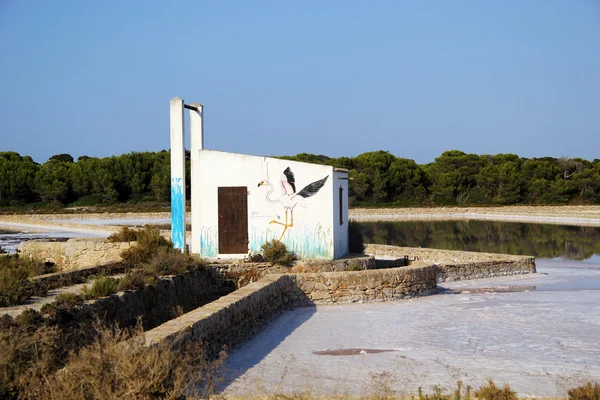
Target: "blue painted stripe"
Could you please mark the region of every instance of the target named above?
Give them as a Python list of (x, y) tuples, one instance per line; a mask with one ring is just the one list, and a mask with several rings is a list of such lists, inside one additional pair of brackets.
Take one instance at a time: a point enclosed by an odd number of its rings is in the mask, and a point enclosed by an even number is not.
[(172, 178), (171, 183), (171, 235), (174, 247), (182, 251), (184, 250), (185, 242), (185, 200), (183, 190), (183, 178)]

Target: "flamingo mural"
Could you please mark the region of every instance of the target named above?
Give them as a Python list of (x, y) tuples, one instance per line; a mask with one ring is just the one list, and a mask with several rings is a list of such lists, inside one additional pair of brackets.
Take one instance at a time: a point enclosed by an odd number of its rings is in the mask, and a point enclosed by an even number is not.
[[(320, 189), (324, 186), (328, 178), (328, 176), (309, 184), (303, 188), (300, 192), (296, 193), (295, 177), (290, 167), (286, 167), (280, 179), (281, 195), (273, 199), (271, 196), (274, 190), (274, 185), (266, 179), (258, 183), (258, 187), (265, 186), (269, 189), (266, 194), (266, 200), (270, 203), (278, 203), (283, 206), (285, 213), (285, 224), (275, 220), (271, 220), (269, 224), (278, 224), (284, 226), (283, 231), (278, 241), (282, 241), (287, 229), (293, 227), (293, 210), (298, 204), (306, 209), (306, 200), (318, 193)], [(288, 212), (290, 220), (288, 222)]]

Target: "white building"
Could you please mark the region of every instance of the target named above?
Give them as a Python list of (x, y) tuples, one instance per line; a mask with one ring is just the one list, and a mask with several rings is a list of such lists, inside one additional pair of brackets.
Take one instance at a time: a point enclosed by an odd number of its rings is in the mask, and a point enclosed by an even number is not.
[[(329, 166), (203, 149), (202, 130), (202, 106), (184, 106), (191, 109), (191, 199), (192, 221), (191, 252), (210, 258), (239, 258), (251, 253), (259, 253), (263, 244), (274, 239), (279, 240), (300, 258), (319, 259), (333, 259), (346, 255), (349, 249), (348, 224), (348, 171)], [(176, 98), (171, 101), (172, 235), (176, 248), (183, 248), (184, 229), (183, 216), (185, 211), (183, 164), (183, 100)]]

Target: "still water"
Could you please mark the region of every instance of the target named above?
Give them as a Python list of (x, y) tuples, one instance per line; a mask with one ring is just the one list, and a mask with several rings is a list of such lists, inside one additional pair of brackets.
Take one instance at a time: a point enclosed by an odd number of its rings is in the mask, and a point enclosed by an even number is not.
[[(365, 243), (384, 244), (411, 247), (423, 247), (534, 256), (540, 258), (554, 259), (558, 258), (582, 261), (600, 262), (600, 228), (583, 226), (576, 226), (471, 220), (467, 221), (414, 221), (392, 222), (365, 222), (355, 223)], [(5, 231), (0, 230), (0, 247), (10, 252), (14, 252), (20, 242), (33, 239), (74, 237), (82, 234), (70, 232), (56, 232), (40, 233)]]
[(553, 259), (557, 258), (573, 260), (600, 262), (600, 228), (593, 227), (487, 221), (471, 220), (467, 221), (414, 221), (392, 222), (361, 222), (356, 224), (365, 243), (382, 244), (411, 247), (423, 247), (454, 250), (459, 250), (534, 256), (538, 258)]
[(65, 241), (71, 237), (81, 236), (82, 235), (74, 232), (29, 232), (7, 231), (0, 229), (0, 251), (11, 253), (15, 253), (20, 243), (31, 240), (38, 239)]

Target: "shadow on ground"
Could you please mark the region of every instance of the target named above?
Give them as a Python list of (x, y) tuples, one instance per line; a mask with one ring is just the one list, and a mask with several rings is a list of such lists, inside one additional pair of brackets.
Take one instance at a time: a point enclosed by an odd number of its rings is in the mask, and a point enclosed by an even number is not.
[[(316, 306), (307, 306), (285, 311), (278, 317), (269, 323), (260, 334), (256, 334), (249, 342), (244, 343), (243, 347), (239, 347), (232, 350), (229, 358), (235, 358), (236, 369), (229, 369), (230, 362), (226, 361), (225, 365), (224, 382), (219, 386), (220, 391), (226, 390), (229, 385), (238, 378), (243, 375), (250, 369), (257, 365), (299, 327), (311, 318), (316, 313)], [(268, 335), (271, 340), (267, 341), (258, 341), (257, 336)], [(244, 349), (251, 349), (251, 351), (244, 351)]]

